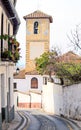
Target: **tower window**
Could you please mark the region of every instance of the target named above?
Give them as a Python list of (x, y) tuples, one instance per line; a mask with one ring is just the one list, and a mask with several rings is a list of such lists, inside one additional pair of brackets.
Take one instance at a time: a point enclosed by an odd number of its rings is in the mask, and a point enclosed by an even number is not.
[(34, 22), (34, 34), (38, 34), (38, 22), (36, 22), (38, 21)]

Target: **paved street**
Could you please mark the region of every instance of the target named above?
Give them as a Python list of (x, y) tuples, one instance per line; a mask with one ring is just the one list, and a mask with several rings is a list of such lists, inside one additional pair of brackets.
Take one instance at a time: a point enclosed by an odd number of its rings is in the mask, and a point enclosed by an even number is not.
[(8, 127), (2, 130), (81, 130), (81, 128), (77, 126), (77, 124), (63, 118), (61, 118), (58, 116), (50, 115), (46, 113), (42, 112), (44, 111), (34, 110), (20, 110), (22, 111), (18, 111), (16, 114), (16, 116), (14, 120), (9, 124), (8, 123), (9, 127), (7, 126)]
[[(29, 130), (80, 130), (79, 127), (78, 127), (74, 124), (73, 123), (59, 117), (51, 115), (49, 115), (45, 113), (43, 113), (39, 111), (25, 111), (27, 112), (24, 112), (28, 114), (30, 119), (30, 123), (28, 129)], [(35, 122), (33, 122), (34, 120), (32, 119), (35, 119)], [(36, 125), (37, 124), (39, 125)]]

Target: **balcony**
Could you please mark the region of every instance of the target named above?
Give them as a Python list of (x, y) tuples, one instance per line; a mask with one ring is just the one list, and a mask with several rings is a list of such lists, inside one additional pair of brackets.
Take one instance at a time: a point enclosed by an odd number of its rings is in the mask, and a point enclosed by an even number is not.
[[(10, 62), (11, 61), (15, 63), (18, 62), (19, 58), (20, 60), (20, 54), (19, 50), (20, 52), (19, 43), (15, 38), (11, 37), (7, 36), (9, 35), (4, 35), (0, 37), (0, 39), (4, 40), (3, 44), (4, 42), (4, 49), (1, 49), (3, 48), (0, 49), (4, 51), (1, 51), (1, 61), (9, 61)], [(5, 43), (7, 43), (7, 47), (5, 47)]]

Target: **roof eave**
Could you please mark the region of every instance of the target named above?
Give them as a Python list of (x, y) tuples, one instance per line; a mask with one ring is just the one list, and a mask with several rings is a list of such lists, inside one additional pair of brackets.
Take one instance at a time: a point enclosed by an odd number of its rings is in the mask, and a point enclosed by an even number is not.
[(9, 19), (12, 21), (13, 25), (13, 34), (16, 35), (20, 24), (20, 20), (14, 6), (10, 0), (1, 0), (1, 1), (3, 4), (7, 12)]
[[(53, 19), (50, 15), (50, 17), (40, 17), (40, 19), (49, 19), (50, 23), (53, 23)], [(24, 16), (23, 18), (26, 20), (27, 19), (39, 19), (39, 17), (28, 17)]]

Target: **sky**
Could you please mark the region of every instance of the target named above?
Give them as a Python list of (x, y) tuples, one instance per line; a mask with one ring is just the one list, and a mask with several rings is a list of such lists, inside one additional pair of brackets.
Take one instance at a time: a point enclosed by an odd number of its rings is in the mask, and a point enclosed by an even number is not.
[(67, 36), (68, 34), (70, 37), (70, 33), (72, 29), (73, 31), (76, 26), (81, 24), (81, 0), (17, 0), (16, 11), (17, 9), (18, 15), (19, 17), (21, 22), (17, 35), (17, 39), (20, 43), (21, 52), (20, 52), (22, 57), (17, 65), (23, 67), (25, 66), (25, 55), (26, 47), (25, 49), (26, 41), (26, 22), (23, 18), (23, 16), (27, 15), (37, 10), (39, 10), (47, 14), (52, 16), (53, 18), (53, 23), (50, 24), (50, 48), (55, 47), (59, 48), (60, 49), (62, 53), (66, 53), (67, 51), (71, 50), (70, 42)]

